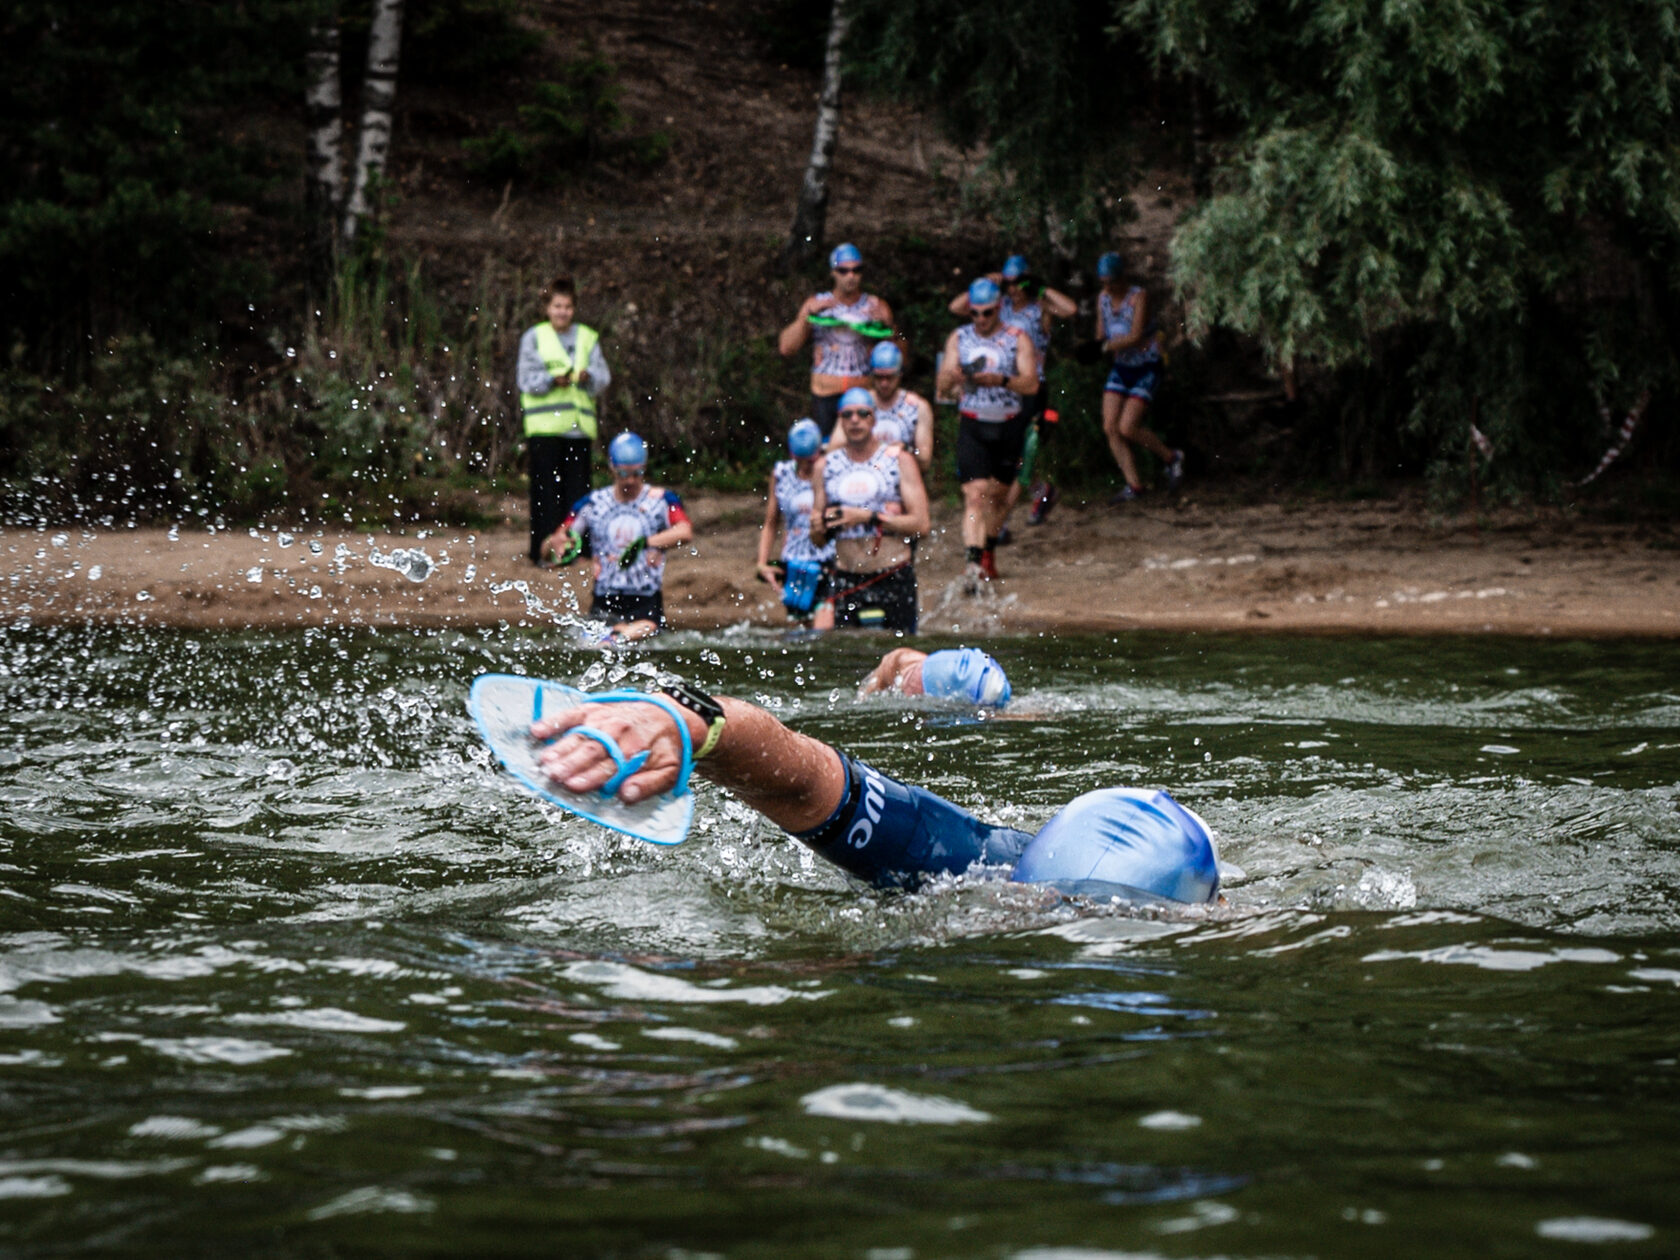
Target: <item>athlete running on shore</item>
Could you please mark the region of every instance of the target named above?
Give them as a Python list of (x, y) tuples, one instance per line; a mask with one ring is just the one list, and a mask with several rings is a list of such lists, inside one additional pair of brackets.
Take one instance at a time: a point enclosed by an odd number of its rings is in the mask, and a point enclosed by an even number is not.
[(1102, 285), (1096, 317), (1096, 334), (1103, 352), (1114, 357), (1102, 400), (1103, 430), (1113, 456), (1124, 478), (1124, 485), (1109, 501), (1112, 506), (1130, 502), (1144, 492), (1132, 446), (1136, 442), (1157, 455), (1164, 463), (1167, 490), (1176, 490), (1182, 481), (1184, 452), (1170, 447), (1143, 422), (1161, 378), (1163, 366), (1158, 328), (1150, 318), (1148, 295), (1144, 287), (1127, 284), (1121, 254), (1110, 252), (1100, 257), (1096, 271)]
[(1011, 698), (1011, 688), (1001, 665), (987, 653), (975, 648), (946, 649), (928, 653), (906, 647), (890, 650), (863, 683), (860, 690), (864, 694), (892, 691), (908, 696), (924, 695), (940, 699), (952, 699), (983, 707), (1003, 708)]
[(867, 389), (853, 387), (842, 396), (838, 413), (846, 445), (821, 455), (813, 475), (815, 491), (810, 530), (812, 542), (821, 548), (833, 537), (837, 548), (834, 582), (835, 624), (841, 627), (889, 629), (912, 635), (917, 631), (918, 615), (913, 541), (930, 529), (929, 505), (918, 465), (908, 450), (888, 446), (875, 433), (874, 395)]
[[(893, 336), (894, 316), (890, 306), (881, 298), (862, 291), (863, 259), (855, 244), (838, 245), (830, 257), (834, 288), (805, 299), (793, 321), (779, 332), (778, 349), (782, 357), (792, 357), (810, 343), (814, 355), (810, 380), (811, 414), (825, 433), (832, 429), (836, 419), (839, 396), (848, 389), (865, 383), (870, 348), (874, 341)], [(887, 330), (874, 339), (856, 329), (863, 324)], [(812, 316), (842, 321), (836, 325), (812, 326)]]
[(676, 492), (645, 483), (646, 449), (641, 437), (625, 431), (613, 439), (608, 452), (614, 484), (595, 490), (578, 501), (564, 522), (547, 540), (544, 554), (563, 567), (577, 559), (588, 545), (594, 581), (590, 617), (607, 622), (613, 641), (630, 642), (657, 634), (665, 625), (662, 592), (666, 548), (691, 541), (694, 529)]
[[(693, 768), (828, 860), (878, 887), (912, 887), (935, 875), (960, 875), (977, 866), (1007, 867), (1013, 881), (1048, 884), (1068, 892), (1206, 903), (1218, 897), (1218, 861), (1204, 822), (1163, 792), (1115, 787), (1086, 793), (1066, 806), (1035, 834), (986, 823), (921, 787), (904, 784), (818, 740), (790, 730), (761, 708), (731, 697), (712, 698), (672, 679), (656, 700), (585, 703), (532, 727), (533, 739), (554, 742), (538, 753), (538, 768), (551, 782), (573, 793), (595, 792), (617, 777), (617, 798), (630, 805), (674, 788), (692, 752)], [(638, 769), (624, 774), (619, 767), (645, 753)]]
[[(832, 629), (835, 615), (831, 596), (835, 550), (832, 540), (819, 549), (810, 538), (810, 523), (814, 497), (814, 471), (822, 440), (820, 428), (807, 417), (796, 422), (789, 430), (787, 441), (790, 458), (775, 464), (770, 478), (765, 517), (760, 533), (756, 567), (758, 576), (775, 587), (790, 617), (819, 630)], [(783, 536), (779, 566), (769, 559), (779, 525)]]
[[(903, 353), (894, 342), (880, 342), (870, 354), (870, 387), (874, 395), (876, 418), (875, 435), (888, 444), (902, 446), (913, 454), (925, 478), (931, 467), (934, 447), (934, 420), (932, 406), (925, 398), (902, 387)], [(844, 445), (844, 435), (837, 420), (827, 444), (830, 450)]]
[(1002, 324), (1000, 288), (990, 278), (974, 279), (967, 291), (972, 321), (952, 331), (946, 343), (937, 380), (941, 395), (959, 394), (957, 465), (965, 506), (962, 531), (967, 563), (964, 577), (971, 593), (977, 593), (981, 582), (998, 578), (993, 551), (1009, 487), (1019, 473), (1028, 421), (1022, 416), (1022, 399), (1037, 390), (1036, 354), (1030, 336), (1019, 328)]

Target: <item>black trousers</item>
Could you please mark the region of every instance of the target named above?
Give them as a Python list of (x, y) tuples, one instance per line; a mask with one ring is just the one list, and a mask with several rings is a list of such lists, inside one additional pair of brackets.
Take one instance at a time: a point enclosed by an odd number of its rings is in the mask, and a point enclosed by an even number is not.
[(588, 438), (544, 435), (526, 437), (530, 485), (531, 561), (540, 563), (542, 544), (564, 520), (573, 505), (591, 489), (591, 442)]

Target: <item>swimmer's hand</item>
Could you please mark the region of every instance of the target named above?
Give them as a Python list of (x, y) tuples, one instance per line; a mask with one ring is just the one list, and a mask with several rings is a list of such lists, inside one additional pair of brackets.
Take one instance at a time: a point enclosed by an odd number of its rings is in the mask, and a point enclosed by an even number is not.
[[(619, 787), (617, 798), (630, 805), (665, 792), (675, 785), (682, 763), (682, 743), (670, 713), (651, 703), (584, 704), (533, 725), (530, 732), (534, 741), (555, 741), (537, 755), (538, 765), (551, 781), (571, 792), (595, 791), (612, 778), (618, 768), (599, 742), (586, 736), (566, 735), (571, 728), (585, 724), (614, 738), (627, 760), (645, 750), (649, 756), (642, 768)], [(699, 717), (687, 718), (692, 746), (698, 748), (707, 735)]]
[(581, 556), (583, 548), (583, 538), (576, 534), (566, 534), (567, 544), (562, 552), (552, 537), (545, 548), (544, 559), (547, 564), (564, 568), (572, 564)]
[(648, 544), (647, 536), (639, 536), (630, 543), (619, 556), (617, 563), (619, 570), (629, 569), (646, 549)]

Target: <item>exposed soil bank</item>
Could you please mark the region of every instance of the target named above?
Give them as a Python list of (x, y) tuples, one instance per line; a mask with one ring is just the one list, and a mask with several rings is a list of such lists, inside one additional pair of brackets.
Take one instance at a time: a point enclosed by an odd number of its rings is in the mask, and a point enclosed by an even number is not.
[[(1241, 504), (1192, 495), (1177, 503), (1157, 499), (1121, 510), (1064, 503), (1037, 529), (1016, 514), (1016, 543), (998, 551), (1003, 580), (975, 600), (956, 592), (963, 559), (954, 508), (936, 508), (936, 534), (922, 548), (918, 567), (924, 633), (968, 634), (1149, 629), (1278, 633), (1446, 634), (1479, 633), (1581, 637), (1680, 637), (1680, 546), (1671, 531), (1644, 525), (1587, 524), (1553, 512), (1500, 516), (1482, 524), (1434, 522), (1418, 504), (1390, 501), (1350, 504)], [(571, 607), (568, 590), (588, 604), (583, 566), (563, 574), (535, 570), (526, 560), (522, 522), (512, 504), (507, 525), (488, 531), (416, 528), (405, 535), (261, 530), (63, 529), (0, 531), (0, 620), (38, 624), (104, 622), (230, 629), (315, 625), (539, 625)], [(712, 629), (745, 621), (778, 628), (786, 623), (768, 588), (752, 579), (760, 504), (756, 497), (703, 494), (687, 500), (698, 531), (693, 553), (672, 554), (667, 585), (667, 612), (677, 628)], [(422, 582), (370, 561), (397, 548), (422, 548), (436, 565)]]

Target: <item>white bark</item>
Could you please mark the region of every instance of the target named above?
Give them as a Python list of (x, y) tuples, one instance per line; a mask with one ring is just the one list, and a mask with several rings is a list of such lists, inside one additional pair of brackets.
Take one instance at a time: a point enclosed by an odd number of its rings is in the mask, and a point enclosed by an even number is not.
[(359, 223), (369, 212), (368, 189), (384, 170), (390, 142), (400, 49), (403, 0), (375, 0), (368, 50), (367, 67), (362, 90), (362, 111), (358, 137), (354, 181), (345, 209), (342, 225), (342, 238), (345, 243), (352, 241)]
[(307, 60), (306, 123), (309, 134), (308, 165), (308, 198), (315, 223), (324, 225), (323, 233), (330, 241), (343, 197), (343, 123), (340, 81), (340, 36), (335, 12), (312, 30)]
[(841, 113), (841, 52), (849, 21), (843, 0), (833, 0), (821, 91), (811, 153), (804, 177), (800, 197), (784, 259), (788, 261), (803, 261), (820, 249), (825, 226), (829, 194), (828, 181), (838, 137)]

